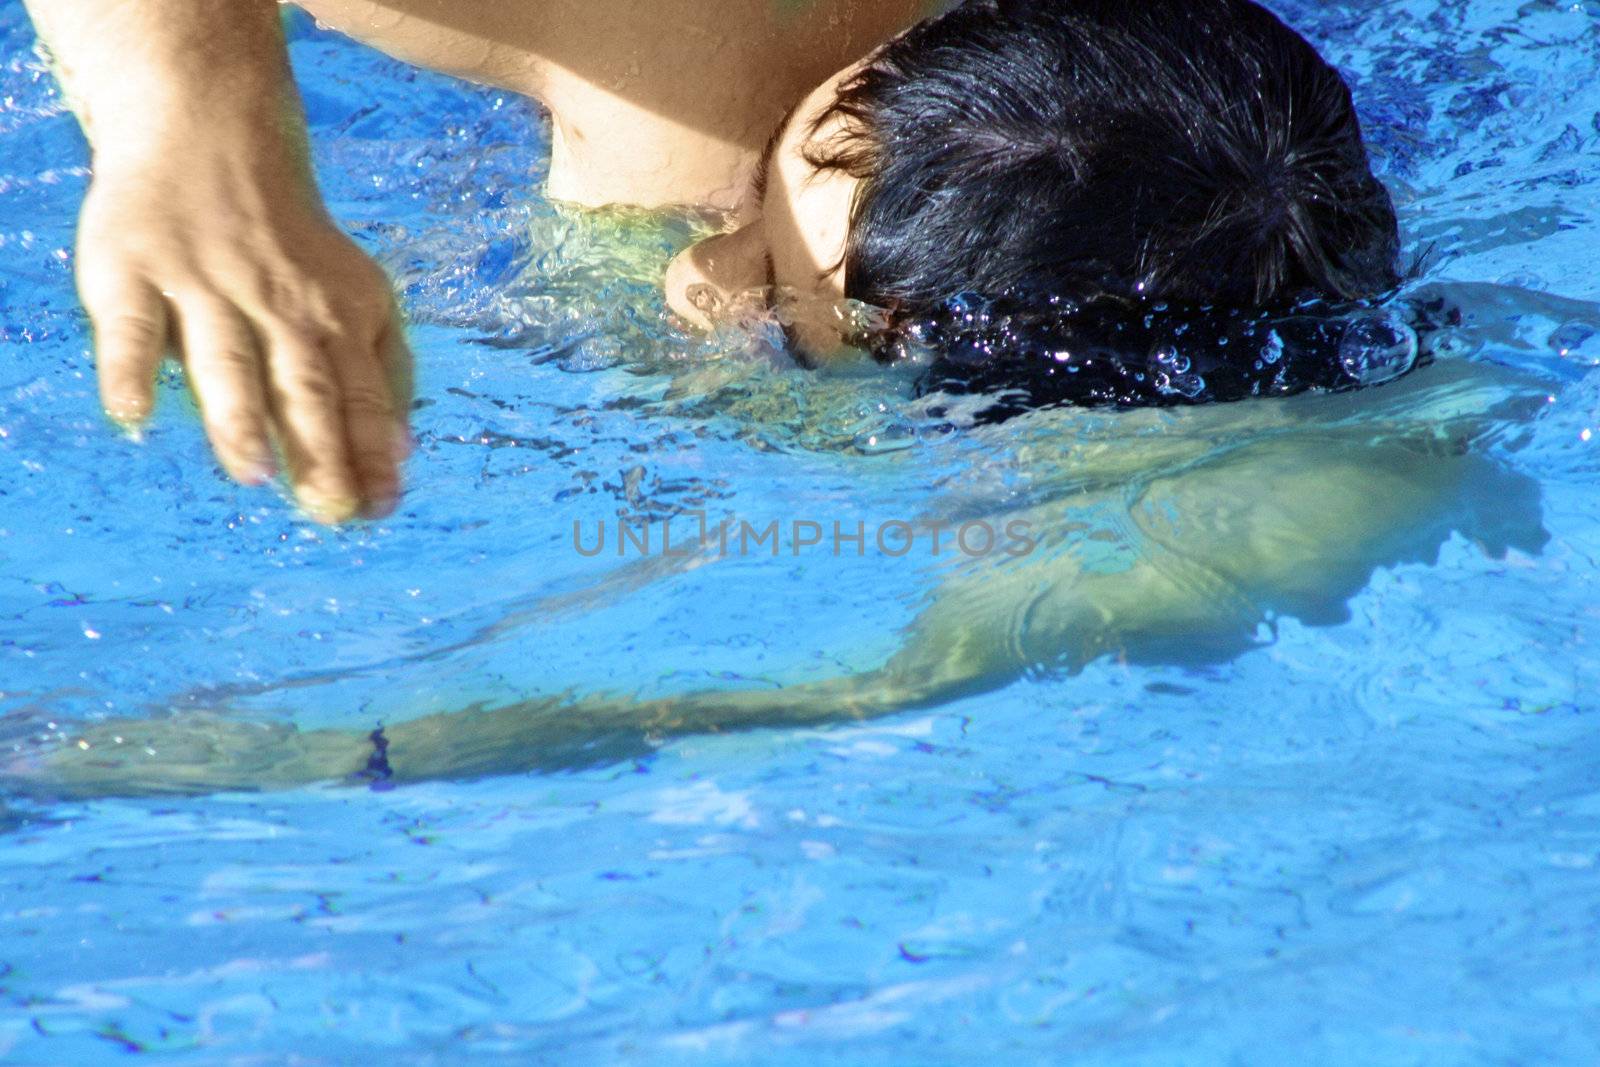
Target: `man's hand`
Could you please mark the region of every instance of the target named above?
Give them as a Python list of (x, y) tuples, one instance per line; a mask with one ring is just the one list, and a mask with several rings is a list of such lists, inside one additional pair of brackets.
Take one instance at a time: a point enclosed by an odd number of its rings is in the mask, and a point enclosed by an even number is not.
[(98, 165), (79, 223), (77, 275), (80, 294), (92, 320), (102, 402), (110, 417), (134, 427), (151, 415), (155, 369), (169, 350), (179, 354), (201, 410), (207, 435), (221, 465), (235, 480), (252, 485), (270, 479), (276, 468), (271, 440), (279, 442), (298, 501), (313, 518), (326, 522), (387, 514), (400, 496), (399, 466), (407, 454), (411, 364), (388, 281), (380, 269), (337, 229), (293, 175), (274, 176), (270, 160), (179, 143), (171, 146), (166, 160), (108, 160)]
[(168, 352), (182, 359), (218, 460), (234, 479), (253, 485), (273, 476), (275, 440), (298, 499), (311, 517), (326, 522), (386, 514), (400, 496), (399, 467), (409, 447), (410, 360), (387, 278), (329, 219), (316, 192), (275, 0), (27, 0), (36, 25), (56, 56), (58, 74), (92, 145), (94, 177), (80, 218), (77, 273), (80, 294), (93, 322), (102, 397), (107, 412), (123, 425), (136, 426), (152, 412), (154, 371)]

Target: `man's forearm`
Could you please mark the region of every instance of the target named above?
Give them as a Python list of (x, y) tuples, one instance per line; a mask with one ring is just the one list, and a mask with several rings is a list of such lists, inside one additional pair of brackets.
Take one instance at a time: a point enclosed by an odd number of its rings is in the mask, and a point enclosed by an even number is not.
[(260, 146), (272, 144), (298, 149), (304, 138), (275, 0), (24, 0), (35, 26), (56, 59), (56, 72), (98, 159), (133, 157), (172, 150), (168, 137), (175, 132), (204, 131), (211, 140), (236, 141), (242, 137)]
[(93, 148), (93, 176), (80, 213), (74, 274), (91, 323), (102, 407), (120, 426), (137, 427), (153, 413), (155, 372), (168, 352), (180, 354), (214, 453), (230, 477), (257, 486), (284, 470), (306, 512), (324, 523), (386, 514), (400, 497), (399, 466), (408, 450), (409, 358), (388, 279), (328, 217), (312, 177), (305, 128), (274, 0), (25, 0)]

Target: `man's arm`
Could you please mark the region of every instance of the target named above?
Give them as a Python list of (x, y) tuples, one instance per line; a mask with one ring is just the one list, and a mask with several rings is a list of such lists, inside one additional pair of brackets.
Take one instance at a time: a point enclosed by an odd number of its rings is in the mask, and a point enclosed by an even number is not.
[(111, 418), (136, 427), (152, 412), (154, 371), (169, 348), (181, 355), (217, 459), (232, 477), (248, 485), (266, 481), (277, 470), (271, 443), (276, 439), (301, 506), (322, 522), (384, 513), (399, 496), (398, 468), (406, 450), (410, 363), (388, 281), (334, 224), (321, 205), (309, 164), (303, 119), (290, 74), (275, 0), (25, 0), (36, 27), (56, 58), (60, 79), (93, 149), (93, 177), (80, 219), (77, 246), (77, 285), (93, 325), (102, 401)]
[[(494, 708), (432, 714), (388, 725), (378, 740), (366, 730), (312, 729), (204, 715), (99, 722), (57, 746), (0, 763), (0, 783), (12, 791), (83, 797), (284, 788), (319, 781), (380, 778), (400, 782), (550, 769), (642, 754), (657, 740), (692, 733), (823, 724), (888, 714), (999, 687), (1037, 665), (1072, 671), (1108, 653), (1148, 662), (1204, 662), (1227, 658), (1256, 644), (1258, 625), (1284, 613), (1315, 624), (1337, 621), (1377, 568), (1432, 559), (1453, 530), (1500, 554), (1510, 545), (1534, 553), (1544, 544), (1537, 483), (1461, 446), (1467, 431), (1440, 436), (1424, 425), (1403, 430), (1370, 421), (1321, 432), (1267, 432), (1225, 454), (1144, 481), (1119, 479), (1069, 498), (1076, 515), (1104, 514), (1111, 541), (1080, 535), (1018, 559), (990, 556), (946, 578), (910, 626), (902, 647), (876, 669), (805, 684), (756, 689), (706, 690), (646, 701), (604, 693), (564, 695)], [(1033, 537), (1071, 519), (1059, 497), (1029, 516)], [(1130, 438), (1105, 463), (1137, 465), (1167, 445), (1160, 439), (1143, 448)]]

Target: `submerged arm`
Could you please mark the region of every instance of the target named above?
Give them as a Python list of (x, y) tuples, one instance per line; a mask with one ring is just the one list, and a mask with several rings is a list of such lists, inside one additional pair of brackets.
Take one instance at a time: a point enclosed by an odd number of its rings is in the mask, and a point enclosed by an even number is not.
[(1004, 685), (1035, 665), (1073, 670), (1106, 653), (1137, 659), (1190, 661), (1231, 655), (1253, 644), (1259, 624), (1279, 612), (1321, 622), (1337, 619), (1377, 567), (1431, 558), (1453, 528), (1492, 544), (1538, 548), (1537, 498), (1530, 482), (1441, 440), (1368, 442), (1363, 431), (1289, 435), (1265, 440), (1142, 486), (1130, 500), (1110, 491), (1098, 498), (1124, 532), (1123, 550), (1110, 561), (1085, 559), (1082, 541), (1005, 562), (990, 560), (944, 582), (911, 625), (903, 648), (876, 670), (815, 683), (767, 690), (704, 691), (646, 702), (596, 694), (421, 717), (386, 729), (384, 759), (368, 769), (376, 748), (365, 731), (292, 729), (205, 717), (107, 724), (29, 769), (27, 788), (67, 794), (173, 792), (281, 787), (354, 775), (408, 780), (476, 776), (611, 760), (637, 754), (659, 739), (690, 733), (824, 723), (886, 714)]
[(313, 516), (329, 522), (387, 509), (398, 494), (398, 462), (404, 447), (410, 364), (386, 278), (326, 216), (311, 175), (303, 118), (291, 78), (276, 0), (26, 0), (34, 23), (56, 58), (57, 72), (93, 150), (93, 178), (80, 219), (76, 270), (80, 294), (93, 323), (103, 405), (116, 422), (135, 427), (152, 412), (154, 371), (169, 348), (181, 353), (217, 459), (233, 478), (251, 485), (271, 476), (276, 466), (270, 440), (278, 441), (300, 501)]

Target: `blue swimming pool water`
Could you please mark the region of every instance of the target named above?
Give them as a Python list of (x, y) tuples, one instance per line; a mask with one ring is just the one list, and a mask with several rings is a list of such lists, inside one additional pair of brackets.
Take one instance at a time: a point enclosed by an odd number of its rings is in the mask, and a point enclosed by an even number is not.
[[(1451, 394), (1449, 373), (1497, 374), (1471, 454), (1494, 479), (1478, 523), (1380, 565), (1330, 602), (1276, 617), (1225, 654), (1102, 658), (879, 719), (795, 722), (721, 733), (585, 735), (514, 773), (377, 790), (333, 784), (187, 798), (58, 800), (23, 787), (0, 801), (0, 1060), (20, 1064), (100, 1063), (137, 1052), (178, 1062), (617, 1063), (1595, 1064), (1600, 1055), (1600, 288), (1600, 8), (1590, 2), (1278, 3), (1350, 75), (1412, 250), (1435, 249), (1416, 291), (1449, 300), (1464, 316), (1421, 383), (1283, 410), (1378, 431), (1380, 411)], [(3, 0), (0, 18), (0, 733), (6, 752), (40, 753), (100, 721), (220, 719), (357, 730), (465, 707), (600, 690), (638, 697), (805, 682), (876, 666), (938, 597), (950, 561), (816, 553), (683, 563), (580, 555), (571, 524), (684, 513), (858, 521), (989, 514), (1020, 501), (1066, 509), (1084, 488), (1047, 451), (1063, 437), (1127, 448), (1201, 423), (1075, 414), (948, 434), (890, 374), (794, 372), (754, 332), (703, 343), (661, 322), (645, 254), (611, 249), (606, 223), (563, 216), (535, 197), (544, 141), (528, 105), (403, 67), (295, 21), (293, 47), (331, 209), (397, 276), (417, 324), (419, 449), (405, 506), (385, 523), (330, 533), (297, 519), (274, 492), (234, 489), (211, 466), (175, 375), (163, 385), (161, 418), (141, 445), (116, 438), (98, 416), (84, 326), (70, 291), (72, 221), (87, 178), (85, 148), (41, 70), (20, 5)]]

